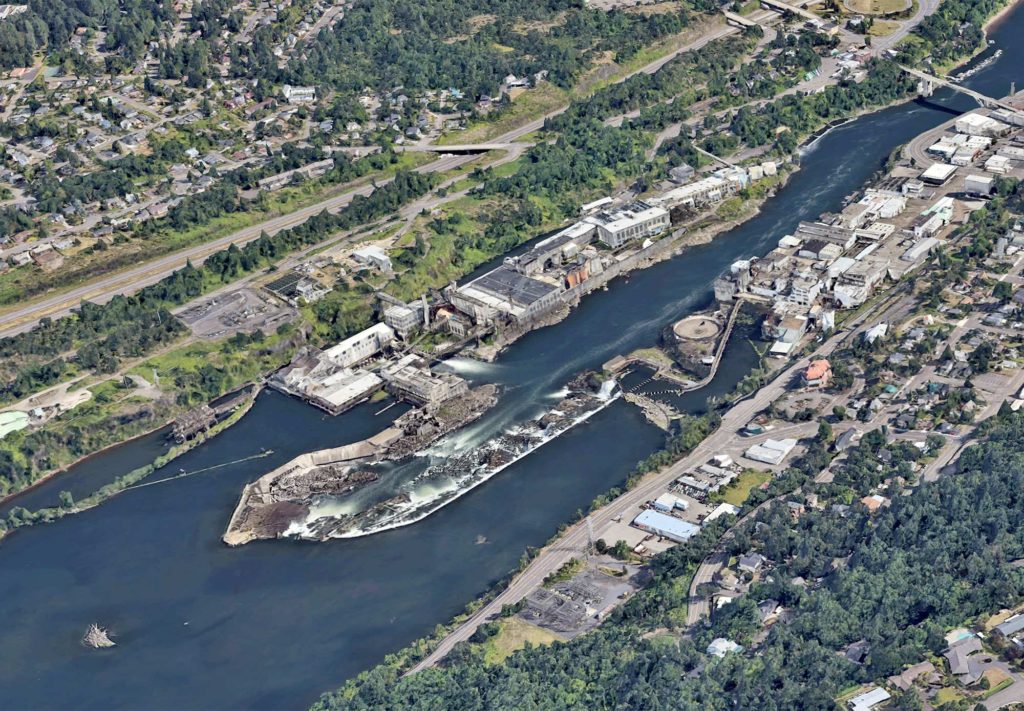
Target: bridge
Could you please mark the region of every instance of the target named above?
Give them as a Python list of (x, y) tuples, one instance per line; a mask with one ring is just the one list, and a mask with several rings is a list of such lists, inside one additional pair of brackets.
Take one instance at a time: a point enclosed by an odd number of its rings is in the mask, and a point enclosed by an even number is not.
[(810, 4), (805, 2), (794, 4), (780, 0), (760, 0), (761, 7), (783, 14), (788, 12), (803, 18), (809, 21), (822, 22), (821, 18), (803, 7), (803, 5)]
[(1016, 113), (1018, 109), (1002, 99), (996, 99), (949, 81), (899, 64), (901, 70), (918, 80), (918, 88), (921, 96), (926, 97), (931, 96), (937, 86), (948, 88), (973, 98), (980, 106), (990, 109), (997, 108)]
[(421, 144), (396, 146), (394, 150), (404, 152), (427, 152), (455, 154), (460, 153), (481, 153), (493, 150), (520, 150), (532, 147), (533, 143), (523, 142), (496, 142), (492, 143), (460, 144), (443, 145)]
[(757, 26), (758, 23), (741, 15), (726, 10), (722, 12), (728, 25), (736, 27), (742, 30), (751, 27)]

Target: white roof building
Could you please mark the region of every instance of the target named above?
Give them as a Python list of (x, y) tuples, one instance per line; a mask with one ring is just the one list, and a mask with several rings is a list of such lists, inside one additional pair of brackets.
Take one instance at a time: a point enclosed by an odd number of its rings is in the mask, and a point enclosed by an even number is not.
[(772, 465), (778, 465), (784, 460), (797, 444), (797, 439), (788, 438), (783, 440), (767, 439), (761, 443), (752, 446), (745, 451), (744, 456), (752, 460)]
[(342, 341), (323, 352), (326, 358), (340, 367), (347, 368), (378, 353), (395, 340), (395, 332), (387, 325), (383, 323), (378, 323)]
[(849, 707), (850, 711), (870, 711), (879, 705), (890, 699), (891, 695), (884, 689), (880, 687), (874, 687), (874, 688), (862, 694), (853, 697), (849, 702)]

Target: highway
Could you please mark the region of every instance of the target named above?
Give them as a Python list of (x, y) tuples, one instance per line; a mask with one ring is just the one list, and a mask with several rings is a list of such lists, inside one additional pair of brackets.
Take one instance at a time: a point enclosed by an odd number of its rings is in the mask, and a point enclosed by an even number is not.
[[(210, 255), (233, 244), (241, 246), (256, 239), (264, 232), (271, 235), (299, 224), (325, 210), (333, 212), (347, 206), (356, 195), (369, 195), (374, 189), (370, 183), (284, 215), (278, 216), (217, 239), (176, 252), (115, 273), (75, 288), (55, 294), (5, 312), (0, 318), (0, 336), (8, 336), (30, 328), (41, 318), (63, 316), (85, 299), (97, 303), (104, 303), (118, 294), (132, 293), (163, 278), (188, 263), (200, 264)], [(472, 160), (475, 155), (444, 156), (426, 165), (415, 168), (416, 172), (441, 172), (453, 169)], [(378, 181), (377, 186), (387, 185), (392, 178)]]
[[(108, 275), (71, 289), (32, 300), (0, 314), (0, 338), (30, 329), (42, 318), (64, 316), (84, 300), (102, 304), (119, 294), (129, 294), (158, 281), (188, 263), (199, 264), (212, 254), (233, 244), (240, 246), (258, 238), (263, 231), (271, 234), (292, 227), (325, 210), (334, 211), (346, 206), (356, 194), (367, 195), (374, 189), (367, 185), (330, 198), (288, 214), (273, 218), (223, 237)], [(700, 48), (717, 39), (739, 31), (722, 23), (695, 40), (619, 78), (616, 84), (638, 73), (652, 74), (681, 53)], [(527, 145), (516, 140), (542, 128), (546, 120), (565, 111), (567, 105), (490, 140), (487, 144), (514, 146), (517, 156)], [(442, 172), (454, 169), (477, 157), (472, 154), (460, 155), (444, 155), (436, 161), (414, 169), (418, 172)], [(387, 184), (391, 180), (380, 180), (377, 185)], [(445, 199), (435, 196), (438, 205)], [(428, 208), (435, 206), (428, 203), (421, 206)]]
[[(0, 314), (0, 336), (8, 336), (31, 328), (43, 317), (59, 317), (67, 314), (83, 300), (104, 303), (119, 294), (129, 294), (158, 281), (188, 263), (199, 264), (212, 254), (233, 244), (241, 246), (259, 237), (262, 232), (270, 234), (292, 227), (325, 210), (334, 211), (345, 207), (356, 194), (368, 195), (373, 187), (366, 185), (287, 214), (273, 218), (223, 237), (104, 276), (77, 287), (31, 300)], [(739, 32), (737, 28), (718, 20), (700, 37), (616, 79), (617, 84), (639, 73), (653, 74), (682, 53), (699, 49), (714, 41)], [(545, 122), (567, 110), (567, 105), (476, 146), (479, 150), (492, 146), (512, 151), (517, 156), (529, 146), (517, 139), (543, 128)], [(876, 53), (903, 37), (918, 20), (936, 8), (939, 0), (923, 0), (914, 18), (895, 33), (875, 44)], [(442, 157), (432, 163), (416, 168), (416, 172), (442, 172), (456, 168), (473, 159), (475, 155), (446, 155), (442, 152)], [(750, 15), (749, 19), (764, 24), (777, 17), (777, 13), (761, 10)], [(457, 145), (446, 149), (455, 152), (472, 150), (470, 145)], [(418, 146), (409, 150), (446, 150), (442, 147)], [(386, 184), (390, 180), (381, 180), (378, 185)], [(436, 197), (439, 205), (444, 199)], [(429, 209), (435, 205), (422, 205)]]

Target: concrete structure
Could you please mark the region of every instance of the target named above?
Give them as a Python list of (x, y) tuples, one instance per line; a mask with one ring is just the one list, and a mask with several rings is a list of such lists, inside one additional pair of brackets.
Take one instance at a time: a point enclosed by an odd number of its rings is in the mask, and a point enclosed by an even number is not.
[(421, 324), (421, 320), (416, 311), (405, 306), (395, 305), (385, 310), (384, 315), (384, 323), (389, 326), (404, 339), (417, 330)]
[(584, 222), (597, 226), (598, 239), (611, 248), (615, 249), (634, 239), (653, 236), (662, 232), (670, 226), (669, 212), (664, 208), (651, 205), (642, 201), (637, 201), (620, 208), (598, 212), (585, 218)]
[(395, 333), (389, 325), (378, 323), (324, 351), (324, 357), (329, 361), (342, 368), (348, 368), (381, 352), (395, 340)]
[(684, 543), (701, 529), (696, 525), (654, 510), (644, 510), (632, 522), (633, 526), (665, 538)]
[(452, 373), (432, 373), (426, 361), (414, 354), (409, 354), (392, 364), (386, 366), (380, 371), (387, 385), (388, 390), (398, 397), (410, 400), (417, 404), (426, 406), (429, 412), (451, 398), (465, 394), (469, 389), (468, 382)]

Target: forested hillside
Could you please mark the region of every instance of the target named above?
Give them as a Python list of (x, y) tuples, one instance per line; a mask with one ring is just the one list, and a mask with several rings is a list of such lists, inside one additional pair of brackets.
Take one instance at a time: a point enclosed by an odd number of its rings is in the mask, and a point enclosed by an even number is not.
[(78, 27), (93, 28), (104, 27), (107, 33), (101, 49), (114, 53), (109, 59), (109, 69), (119, 71), (127, 68), (142, 57), (148, 42), (156, 37), (160, 24), (174, 16), (171, 2), (162, 0), (28, 0), (29, 10), (0, 23), (0, 68), (4, 69), (31, 64), (32, 53), (38, 50), (57, 51), (65, 49), (73, 33)]
[[(331, 32), (322, 32), (303, 61), (290, 63), (287, 71), (293, 81), (324, 84), (343, 90), (360, 91), (365, 87), (387, 89), (402, 86), (411, 91), (455, 87), (469, 95), (495, 94), (503, 78), (511, 73), (524, 78), (545, 70), (550, 81), (567, 88), (595, 59), (606, 53), (617, 62), (625, 60), (656, 39), (685, 29), (697, 11), (711, 11), (718, 6), (701, 0), (692, 5), (681, 3), (674, 12), (647, 14), (588, 10), (580, 0), (550, 0), (541, 3), (524, 0), (469, 0), (464, 2), (441, 0), (411, 5), (400, 0), (359, 0)], [(256, 76), (272, 58), (261, 48), (259, 34), (251, 48), (241, 48)]]
[[(686, 589), (695, 564), (707, 554), (721, 531), (710, 531), (654, 559), (655, 583), (608, 619), (599, 629), (572, 642), (520, 651), (501, 664), (485, 665), (480, 648), (461, 646), (445, 666), (404, 678), (385, 663), (318, 702), (317, 709), (424, 708), (469, 709), (830, 709), (842, 689), (894, 673), (945, 647), (944, 631), (980, 615), (1022, 601), (1024, 573), (1007, 563), (1024, 557), (1024, 416), (1002, 412), (987, 441), (966, 451), (961, 460), (962, 473), (922, 485), (873, 516), (862, 508), (810, 510), (794, 524), (789, 509), (780, 504), (765, 509), (731, 541), (733, 554), (756, 548), (776, 566), (768, 583), (757, 584), (747, 596), (718, 612), (712, 626), (685, 638), (672, 622), (686, 603)], [(879, 469), (886, 475), (908, 474), (911, 460), (922, 455), (913, 447), (889, 444), (878, 432), (865, 436), (843, 481), (874, 480)], [(754, 641), (762, 626), (754, 604), (770, 597), (793, 611), (792, 623), (773, 625), (763, 641)], [(710, 640), (723, 635), (747, 646), (745, 652), (717, 659), (702, 653)], [(872, 646), (864, 665), (857, 666), (835, 652), (863, 638)]]

